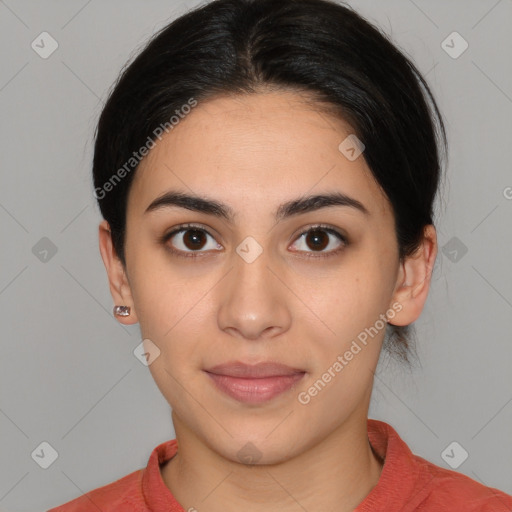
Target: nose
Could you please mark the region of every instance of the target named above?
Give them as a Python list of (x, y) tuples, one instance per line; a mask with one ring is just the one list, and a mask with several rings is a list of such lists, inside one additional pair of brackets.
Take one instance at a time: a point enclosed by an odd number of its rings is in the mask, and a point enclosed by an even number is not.
[(276, 262), (271, 261), (268, 251), (264, 250), (254, 261), (246, 260), (237, 253), (233, 255), (233, 267), (223, 281), (218, 316), (219, 328), (233, 336), (253, 340), (266, 339), (274, 337), (287, 331), (290, 327), (292, 317), (288, 302), (291, 298), (291, 293), (284, 284)]

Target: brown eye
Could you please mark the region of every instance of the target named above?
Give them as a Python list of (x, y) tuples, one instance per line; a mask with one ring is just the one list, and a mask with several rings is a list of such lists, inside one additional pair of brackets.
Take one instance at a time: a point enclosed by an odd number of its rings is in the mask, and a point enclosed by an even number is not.
[(213, 237), (205, 229), (194, 226), (181, 226), (162, 238), (162, 242), (169, 247), (170, 251), (178, 255), (189, 256), (198, 256), (210, 250), (222, 249), (222, 246), (217, 243)]
[(306, 243), (311, 249), (318, 250), (323, 250), (329, 243), (329, 237), (324, 230), (318, 230), (310, 230), (306, 235), (305, 239)]
[(296, 252), (304, 252), (306, 256), (321, 257), (335, 255), (346, 246), (348, 245), (347, 239), (339, 232), (332, 228), (321, 226), (316, 226), (300, 234), (294, 245), (299, 245), (293, 250)]
[(189, 229), (184, 232), (182, 240), (184, 245), (191, 250), (200, 250), (206, 241), (206, 236), (202, 230), (193, 229)]

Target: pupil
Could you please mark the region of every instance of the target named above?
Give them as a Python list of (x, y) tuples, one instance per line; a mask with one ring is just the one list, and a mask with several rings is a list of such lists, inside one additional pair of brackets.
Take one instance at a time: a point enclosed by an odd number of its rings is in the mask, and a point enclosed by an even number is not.
[[(307, 236), (307, 241), (309, 246), (309, 240), (313, 239), (314, 241), (311, 248), (318, 249), (322, 249), (326, 247), (328, 243), (329, 242), (325, 240), (325, 232), (320, 230), (311, 230)], [(322, 243), (321, 239), (324, 238), (323, 243)], [(320, 238), (320, 242), (319, 244), (319, 240)]]
[[(204, 235), (201, 231), (197, 230), (188, 230), (184, 238), (184, 242), (186, 246), (190, 249), (196, 249), (201, 247), (201, 238), (205, 236)], [(188, 242), (190, 242), (191, 247), (190, 247)]]

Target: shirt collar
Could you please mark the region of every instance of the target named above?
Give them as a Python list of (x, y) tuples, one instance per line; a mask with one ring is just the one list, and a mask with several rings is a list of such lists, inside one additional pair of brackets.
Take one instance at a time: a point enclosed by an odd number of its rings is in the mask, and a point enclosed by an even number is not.
[(180, 512), (184, 510), (175, 498), (164, 482), (160, 470), (160, 466), (173, 457), (178, 451), (177, 440), (173, 439), (159, 444), (152, 452), (149, 458), (147, 466), (143, 471), (142, 478), (142, 490), (145, 501), (149, 509), (153, 511), (164, 510)]
[[(420, 472), (421, 465), (405, 443), (391, 426), (381, 421), (368, 419), (368, 435), (369, 441), (375, 452), (384, 462), (382, 471), (378, 483), (358, 506), (355, 512), (366, 512), (378, 510), (401, 510), (406, 504), (410, 505), (420, 498), (421, 491), (427, 487), (432, 477), (426, 472)], [(142, 480), (142, 489), (145, 500), (150, 510), (167, 510), (178, 512), (183, 512), (183, 508), (177, 501), (163, 480), (160, 471), (160, 466), (172, 458), (178, 452), (177, 440), (173, 439), (159, 444), (151, 453), (147, 466), (143, 471)]]
[(413, 507), (424, 499), (424, 493), (433, 477), (426, 471), (422, 471), (421, 459), (415, 456), (393, 428), (389, 425), (381, 421), (368, 419), (368, 436), (370, 444), (379, 457), (384, 460), (382, 471), (377, 484), (355, 510), (355, 512), (366, 512), (378, 510), (402, 510)]

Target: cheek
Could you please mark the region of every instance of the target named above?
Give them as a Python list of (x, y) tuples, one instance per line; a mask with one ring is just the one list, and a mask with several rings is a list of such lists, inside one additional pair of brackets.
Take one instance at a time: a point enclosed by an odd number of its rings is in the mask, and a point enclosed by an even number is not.
[(379, 274), (378, 266), (369, 262), (362, 261), (359, 263), (344, 267), (328, 276), (313, 280), (305, 279), (296, 282), (295, 287), (298, 291), (298, 295), (306, 297), (304, 310), (307, 315), (301, 321), (306, 328), (316, 333), (324, 342), (325, 347), (335, 347), (340, 350), (365, 328), (373, 325), (381, 313), (386, 311), (389, 298), (389, 291), (383, 275)]
[(201, 302), (194, 307), (197, 302), (197, 297), (190, 298), (181, 293), (172, 299), (166, 294), (162, 294), (162, 304), (146, 313), (140, 323), (144, 338), (148, 338), (159, 348), (159, 356), (148, 366), (151, 374), (162, 394), (171, 406), (179, 412), (186, 403), (190, 407), (189, 393), (198, 387), (197, 382), (200, 376), (198, 369), (201, 368), (206, 346), (205, 340), (204, 324), (205, 312), (202, 308)]
[[(164, 250), (150, 246), (156, 242), (145, 241), (132, 248), (131, 259), (130, 278), (131, 290), (142, 333), (146, 337), (164, 341), (167, 336), (172, 334), (174, 327), (193, 305), (194, 297), (199, 290), (195, 290), (188, 282), (187, 278), (175, 264), (174, 267), (167, 258)], [(143, 250), (144, 246), (153, 248)]]
[[(320, 291), (311, 297), (316, 312), (329, 327), (328, 330), (319, 320), (303, 322), (301, 327), (306, 331), (306, 336), (314, 342), (309, 344), (311, 367), (311, 375), (302, 390), (306, 392), (305, 401), (311, 399), (312, 410), (324, 411), (332, 408), (342, 414), (356, 405), (371, 387), (373, 375), (378, 361), (386, 331), (386, 323), (381, 317), (387, 310), (388, 299), (386, 288), (382, 286), (383, 279), (376, 270), (377, 266), (363, 265), (353, 269), (337, 280), (333, 279)], [(323, 397), (316, 401), (316, 394)]]

